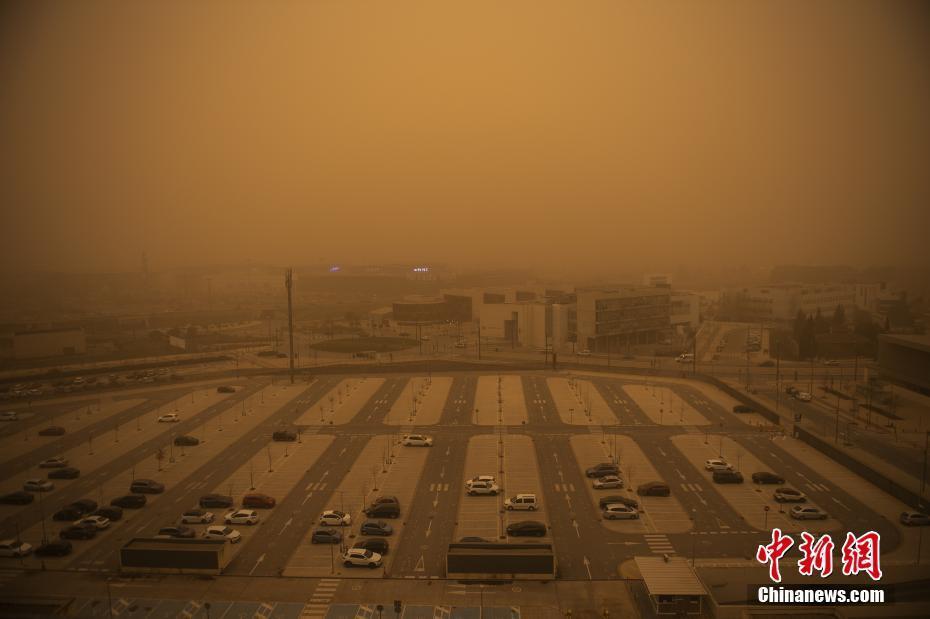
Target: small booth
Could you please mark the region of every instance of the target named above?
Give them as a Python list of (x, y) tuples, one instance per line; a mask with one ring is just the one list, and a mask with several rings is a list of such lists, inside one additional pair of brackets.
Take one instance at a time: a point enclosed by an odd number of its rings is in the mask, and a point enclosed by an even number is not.
[(656, 615), (696, 616), (701, 615), (703, 600), (708, 594), (706, 589), (687, 560), (682, 557), (635, 557), (635, 563), (643, 579), (644, 585)]

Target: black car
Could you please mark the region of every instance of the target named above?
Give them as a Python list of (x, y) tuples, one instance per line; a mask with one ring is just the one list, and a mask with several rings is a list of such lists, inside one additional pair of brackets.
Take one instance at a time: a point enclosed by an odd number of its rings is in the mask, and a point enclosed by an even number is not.
[(72, 552), (72, 544), (66, 540), (60, 539), (58, 540), (51, 540), (46, 543), (39, 546), (35, 551), (35, 555), (40, 556), (66, 556)]
[(160, 528), (156, 537), (165, 537), (187, 539), (195, 537), (195, 531), (191, 527), (180, 525), (178, 526), (172, 526)]
[(73, 506), (68, 506), (58, 510), (53, 514), (52, 519), (55, 521), (61, 521), (72, 522), (81, 518), (85, 515), (83, 511)]
[(93, 511), (91, 515), (99, 516), (107, 518), (112, 521), (118, 521), (122, 519), (123, 511), (120, 507), (112, 506), (101, 506)]
[(199, 445), (200, 441), (199, 439), (193, 436), (187, 435), (182, 435), (175, 437), (173, 441), (175, 446), (195, 446)]
[(732, 409), (734, 413), (752, 413), (753, 409), (746, 405), (741, 404), (735, 405)]
[(90, 499), (80, 499), (70, 504), (70, 506), (81, 511), (83, 515), (87, 515), (96, 510), (98, 506), (96, 502)]
[(50, 471), (47, 476), (50, 479), (77, 479), (80, 475), (80, 470), (73, 467), (63, 467)]
[(637, 500), (632, 498), (620, 495), (609, 495), (611, 496), (602, 497), (599, 501), (599, 507), (602, 511), (608, 504), (622, 504), (633, 509), (638, 509), (639, 505)]
[(653, 481), (640, 485), (637, 489), (637, 494), (641, 496), (670, 496), (670, 487), (663, 482)]
[(63, 539), (84, 539), (82, 540), (92, 539), (96, 536), (97, 530), (95, 526), (71, 525), (61, 530), (59, 536)]
[(743, 483), (744, 479), (742, 474), (739, 471), (723, 470), (713, 472), (713, 482), (720, 484), (733, 483), (738, 484)]
[(164, 492), (165, 488), (165, 485), (150, 479), (137, 479), (132, 482), (129, 491), (130, 493), (151, 494), (158, 494)]
[(139, 494), (130, 494), (128, 495), (124, 495), (113, 499), (109, 505), (125, 509), (133, 509), (145, 507), (147, 501), (146, 496)]
[(544, 523), (537, 521), (521, 521), (509, 524), (506, 528), (507, 535), (512, 536), (536, 536), (541, 537), (545, 536), (547, 532), (547, 528)]
[(223, 385), (218, 387), (217, 388), (217, 393), (235, 393), (236, 389), (232, 386), (227, 385)]
[(58, 426), (50, 426), (39, 431), (37, 435), (44, 436), (61, 436), (65, 434), (65, 428)]
[(620, 475), (620, 470), (618, 465), (611, 463), (600, 463), (592, 467), (586, 469), (586, 476), (590, 478), (599, 478), (608, 475)]
[(360, 535), (367, 535), (388, 536), (393, 533), (393, 529), (390, 525), (383, 521), (368, 520), (363, 523), (360, 528)]
[(762, 472), (756, 472), (752, 474), (752, 481), (757, 484), (785, 484), (785, 479), (773, 473), (764, 471)]
[(353, 546), (353, 548), (358, 548), (365, 549), (383, 556), (389, 553), (389, 543), (384, 538), (370, 538), (357, 541)]
[(233, 498), (230, 496), (215, 494), (208, 494), (200, 497), (199, 502), (199, 506), (202, 508), (229, 508), (233, 507)]
[(0, 504), (17, 505), (24, 505), (34, 502), (34, 494), (24, 491), (17, 491), (0, 496)]
[(364, 510), (365, 515), (371, 517), (397, 518), (400, 514), (400, 509), (398, 503), (374, 503)]
[(329, 528), (321, 528), (313, 531), (311, 538), (311, 543), (316, 544), (321, 543), (336, 544), (342, 542), (342, 533), (335, 529)]
[(272, 437), (273, 441), (282, 442), (293, 442), (297, 440), (297, 433), (293, 431), (281, 430), (273, 432)]

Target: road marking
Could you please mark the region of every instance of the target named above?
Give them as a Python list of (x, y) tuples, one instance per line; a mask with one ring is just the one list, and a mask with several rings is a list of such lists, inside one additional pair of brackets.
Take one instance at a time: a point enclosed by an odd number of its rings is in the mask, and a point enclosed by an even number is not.
[(252, 574), (261, 562), (263, 562), (265, 557), (265, 556), (264, 552), (257, 560), (255, 564), (251, 570), (250, 569), (249, 575), (253, 575)]
[(590, 568), (590, 562), (589, 560), (585, 555), (583, 560), (588, 576), (589, 580), (592, 580), (592, 576)]
[(307, 494), (305, 498), (302, 502), (302, 505), (306, 503), (311, 497), (313, 493), (314, 492), (311, 492)]

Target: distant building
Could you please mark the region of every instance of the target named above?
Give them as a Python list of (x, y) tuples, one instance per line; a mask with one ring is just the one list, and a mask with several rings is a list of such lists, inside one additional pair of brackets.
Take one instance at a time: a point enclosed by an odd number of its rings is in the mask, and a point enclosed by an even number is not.
[(930, 395), (930, 335), (909, 335), (883, 334), (879, 336), (878, 363), (880, 372), (884, 378), (920, 392), (926, 395)]
[(841, 305), (845, 308), (853, 308), (856, 300), (856, 291), (854, 285), (842, 284), (777, 284), (766, 286), (759, 286), (727, 291), (728, 300), (736, 307), (741, 317), (750, 320), (767, 321), (792, 321), (800, 310), (805, 315), (814, 315), (819, 311), (824, 317), (831, 317), (837, 306)]
[(695, 293), (684, 291), (671, 291), (670, 296), (670, 323), (673, 328), (680, 332), (688, 330), (696, 331), (700, 327), (701, 306), (701, 297)]
[(578, 290), (574, 321), (575, 332), (574, 337), (578, 347), (596, 352), (603, 352), (610, 348), (617, 350), (627, 346), (654, 343), (667, 333), (671, 327), (670, 314), (670, 290), (663, 288), (630, 286)]
[(77, 328), (51, 328), (11, 332), (0, 338), (0, 355), (7, 358), (18, 359), (32, 359), (78, 355), (86, 353), (86, 337), (83, 329)]
[(433, 324), (450, 321), (451, 313), (445, 299), (441, 297), (417, 296), (409, 296), (398, 302), (394, 302), (392, 307), (393, 319), (399, 324)]
[(643, 277), (643, 285), (649, 287), (661, 287), (670, 288), (672, 285), (672, 278), (670, 274), (645, 274)]

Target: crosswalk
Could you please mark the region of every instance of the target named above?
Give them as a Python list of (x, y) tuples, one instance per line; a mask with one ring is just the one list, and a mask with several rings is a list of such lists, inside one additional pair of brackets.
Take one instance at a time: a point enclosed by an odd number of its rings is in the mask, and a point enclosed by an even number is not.
[(304, 607), (300, 616), (310, 619), (319, 619), (325, 617), (327, 610), (340, 583), (340, 579), (322, 578), (318, 583), (311, 597), (311, 599)]
[(825, 492), (829, 492), (830, 488), (826, 485), (821, 483), (805, 483), (805, 485), (812, 490)]
[(564, 483), (557, 483), (553, 485), (556, 492), (575, 492), (575, 486), (571, 483), (566, 484)]
[(438, 484), (434, 483), (429, 485), (429, 491), (431, 492), (448, 491), (450, 486), (451, 485), (447, 483), (443, 484)]
[(688, 491), (695, 492), (699, 492), (703, 491), (702, 485), (695, 483), (683, 483), (680, 484), (683, 491), (688, 492)]
[(665, 554), (674, 555), (675, 551), (667, 536), (663, 534), (645, 534), (644, 537), (647, 544), (653, 554)]

